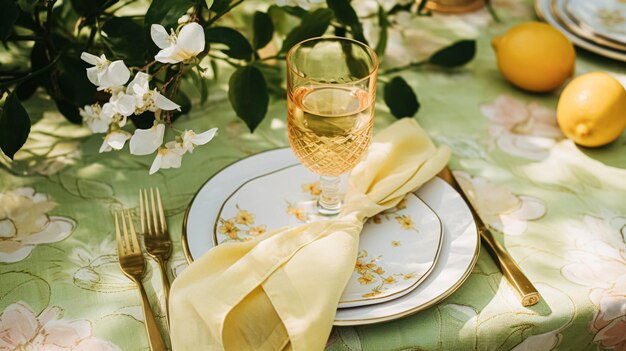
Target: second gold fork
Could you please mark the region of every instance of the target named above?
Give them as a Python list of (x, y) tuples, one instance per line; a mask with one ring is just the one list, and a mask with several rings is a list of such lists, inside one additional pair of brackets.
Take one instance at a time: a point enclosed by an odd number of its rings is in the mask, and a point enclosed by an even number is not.
[(162, 205), (160, 191), (156, 187), (156, 201), (155, 198), (155, 191), (150, 187), (149, 198), (147, 189), (140, 189), (139, 193), (140, 203), (140, 216), (141, 228), (144, 238), (145, 247), (148, 254), (158, 263), (162, 278), (166, 310), (166, 316), (169, 316), (169, 310), (168, 306), (170, 285), (167, 273), (166, 261), (170, 256), (172, 249), (172, 243), (169, 234)]

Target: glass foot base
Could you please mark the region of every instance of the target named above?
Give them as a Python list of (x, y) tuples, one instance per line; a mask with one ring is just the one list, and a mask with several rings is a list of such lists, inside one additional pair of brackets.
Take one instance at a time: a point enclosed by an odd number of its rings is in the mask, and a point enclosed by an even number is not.
[(340, 212), (341, 206), (341, 202), (338, 202), (335, 206), (329, 207), (321, 206), (323, 205), (318, 202), (317, 206), (318, 212), (320, 215), (327, 216), (332, 216), (336, 215)]

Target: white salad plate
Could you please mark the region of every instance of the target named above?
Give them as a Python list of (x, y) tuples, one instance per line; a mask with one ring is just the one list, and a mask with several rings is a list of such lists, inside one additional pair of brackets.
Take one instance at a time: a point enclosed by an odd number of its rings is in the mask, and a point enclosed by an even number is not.
[[(457, 192), (440, 178), (434, 178), (414, 193), (407, 196), (404, 203), (368, 220), (361, 235), (358, 260), (355, 269), (341, 300), (335, 321), (335, 325), (355, 325), (376, 323), (396, 319), (430, 307), (456, 290), (469, 275), (478, 256), (479, 238), (470, 210)], [(322, 219), (315, 215), (316, 183), (317, 176), (299, 165), (290, 148), (263, 152), (235, 162), (210, 178), (198, 191), (188, 207), (183, 223), (183, 248), (189, 263), (218, 244), (230, 240), (244, 240), (266, 230)]]

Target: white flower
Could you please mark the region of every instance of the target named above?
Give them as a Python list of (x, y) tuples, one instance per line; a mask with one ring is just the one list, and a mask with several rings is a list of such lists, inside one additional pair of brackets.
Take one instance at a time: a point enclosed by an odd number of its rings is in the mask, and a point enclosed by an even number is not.
[(102, 113), (102, 108), (98, 103), (84, 106), (84, 109), (80, 109), (80, 114), (83, 118), (83, 121), (89, 128), (93, 133), (105, 133), (108, 131), (109, 127), (112, 122), (112, 117)]
[(149, 129), (136, 129), (130, 140), (130, 153), (136, 155), (147, 155), (152, 153), (158, 149), (162, 145), (165, 129), (165, 124), (157, 124)]
[[(56, 205), (47, 195), (37, 192), (32, 188), (24, 187), (0, 193), (0, 262), (18, 262), (27, 257), (38, 244), (53, 243), (63, 240), (71, 234), (75, 226), (75, 222), (68, 218), (47, 215)], [(3, 335), (1, 328), (0, 335)], [(0, 337), (0, 342), (4, 338)]]
[(165, 148), (160, 148), (151, 166), (149, 173), (151, 175), (160, 169), (177, 168), (181, 167), (182, 157), (185, 152), (182, 147), (180, 143), (173, 142), (169, 142), (165, 144)]
[(511, 155), (533, 160), (542, 160), (547, 158), (553, 146), (564, 137), (557, 124), (555, 111), (534, 103), (526, 104), (521, 101), (506, 95), (500, 95), (493, 103), (480, 105), (481, 112), (489, 121), (488, 132), (498, 147), (504, 152)]
[(130, 77), (130, 72), (122, 60), (118, 60), (113, 62), (107, 60), (103, 53), (100, 57), (84, 52), (80, 55), (82, 60), (90, 64), (94, 65), (94, 67), (87, 68), (87, 75), (89, 80), (95, 85), (103, 89), (117, 87), (124, 85)]
[(122, 130), (117, 130), (111, 132), (107, 134), (101, 146), (99, 151), (100, 153), (107, 152), (113, 150), (121, 150), (124, 146), (125, 142), (131, 137), (130, 133)]
[(185, 130), (182, 135), (182, 148), (184, 152), (192, 153), (194, 148), (199, 145), (203, 145), (207, 143), (212, 140), (216, 133), (217, 128), (213, 128), (205, 132), (197, 134), (192, 130)]
[(276, 4), (279, 6), (298, 6), (306, 10), (308, 10), (310, 4), (315, 4), (323, 2), (323, 0), (276, 0)]
[(151, 29), (151, 36), (156, 45), (161, 49), (155, 57), (155, 60), (164, 63), (176, 63), (190, 59), (196, 56), (205, 49), (205, 39), (203, 27), (196, 22), (192, 22), (182, 27), (177, 37), (173, 30), (169, 35), (163, 25), (152, 24)]
[(132, 115), (135, 111), (136, 107), (136, 99), (134, 96), (124, 93), (124, 91), (118, 91), (113, 93), (109, 101), (102, 106), (102, 110), (101, 114), (106, 117), (117, 123), (121, 127), (125, 126), (128, 116)]
[(67, 351), (121, 351), (118, 346), (108, 341), (94, 337), (91, 322), (83, 319), (75, 320), (59, 319), (63, 311), (57, 306), (45, 308), (38, 316), (30, 306), (22, 301), (7, 306), (0, 316), (0, 350), (44, 350)]
[(187, 14), (186, 14), (182, 16), (177, 20), (178, 25), (179, 24), (183, 24), (187, 23), (191, 21), (191, 17)]
[(143, 72), (138, 72), (126, 89), (126, 96), (133, 96), (134, 100), (134, 113), (139, 114), (146, 111), (156, 112), (158, 109), (165, 110), (180, 110), (180, 106), (162, 95), (156, 89), (151, 90), (149, 86), (149, 75)]
[(468, 196), (480, 215), (487, 225), (500, 231), (507, 235), (520, 235), (526, 231), (528, 221), (538, 219), (544, 216), (547, 211), (544, 203), (540, 200), (531, 196), (514, 194), (505, 187), (492, 183), (483, 178), (477, 177), (472, 177), (467, 173), (455, 170), (454, 174), (458, 181), (461, 187)]

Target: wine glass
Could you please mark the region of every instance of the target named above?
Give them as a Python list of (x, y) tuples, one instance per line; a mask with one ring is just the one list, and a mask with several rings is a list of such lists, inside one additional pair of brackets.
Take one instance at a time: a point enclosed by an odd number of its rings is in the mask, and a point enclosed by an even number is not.
[(286, 56), (287, 66), (287, 76), (288, 136), (291, 147), (301, 163), (307, 168), (320, 176), (321, 194), (318, 201), (318, 212), (323, 215), (334, 215), (340, 212), (341, 200), (339, 193), (340, 175), (351, 170), (358, 162), (366, 150), (372, 137), (373, 117), (376, 90), (375, 86), (378, 67), (378, 59), (374, 51), (366, 45), (355, 40), (341, 37), (320, 37), (303, 41), (292, 48)]

